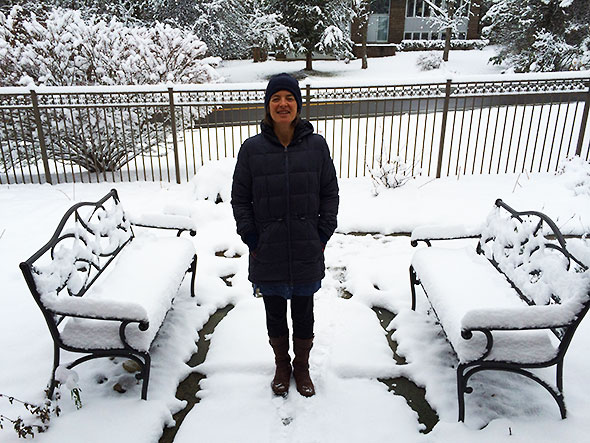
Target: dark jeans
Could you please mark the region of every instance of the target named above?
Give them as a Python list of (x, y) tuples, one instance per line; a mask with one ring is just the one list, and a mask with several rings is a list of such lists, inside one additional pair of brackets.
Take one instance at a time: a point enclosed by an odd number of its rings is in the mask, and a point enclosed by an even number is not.
[[(291, 316), (293, 324), (293, 337), (304, 339), (313, 338), (313, 327), (314, 323), (313, 304), (313, 295), (305, 296), (297, 296), (293, 295), (291, 299)], [(287, 322), (287, 299), (281, 296), (263, 296), (265, 306), (268, 335), (273, 338), (284, 336), (289, 334)]]

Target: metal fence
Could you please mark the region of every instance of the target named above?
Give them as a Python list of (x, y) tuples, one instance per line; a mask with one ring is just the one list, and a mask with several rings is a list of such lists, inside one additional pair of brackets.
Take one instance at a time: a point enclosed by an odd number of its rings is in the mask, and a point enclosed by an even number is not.
[[(541, 76), (535, 79), (515, 78), (503, 81), (471, 81), (347, 87), (303, 87), (304, 104), (302, 113), (327, 140), (339, 176), (343, 178), (364, 176), (384, 162), (398, 161), (410, 166), (413, 174), (436, 177), (465, 174), (485, 174), (554, 171), (562, 159), (577, 154), (588, 161), (590, 153), (590, 132), (587, 127), (590, 102), (590, 77)], [(258, 132), (263, 112), (263, 89), (228, 89), (226, 85), (192, 85), (180, 87), (43, 88), (36, 91), (22, 88), (0, 88), (0, 184), (153, 180), (179, 182), (189, 180), (204, 163), (236, 156), (242, 141)]]

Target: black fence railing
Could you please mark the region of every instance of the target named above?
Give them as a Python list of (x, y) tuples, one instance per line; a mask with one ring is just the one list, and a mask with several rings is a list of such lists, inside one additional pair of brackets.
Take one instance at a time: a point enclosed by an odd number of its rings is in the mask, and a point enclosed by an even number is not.
[[(364, 176), (384, 162), (398, 161), (410, 166), (413, 173), (436, 177), (466, 174), (486, 174), (555, 171), (562, 159), (576, 154), (587, 160), (590, 156), (588, 121), (590, 105), (590, 76), (562, 75), (515, 76), (505, 79), (419, 83), (377, 86), (303, 87), (304, 101), (303, 114), (327, 140), (339, 175), (343, 178)], [(232, 89), (225, 85), (185, 85), (172, 87), (126, 87), (40, 88), (36, 90), (21, 88), (0, 88), (0, 184), (153, 180), (185, 182), (205, 163), (235, 156), (243, 140), (258, 132), (263, 113), (263, 88), (257, 86)]]

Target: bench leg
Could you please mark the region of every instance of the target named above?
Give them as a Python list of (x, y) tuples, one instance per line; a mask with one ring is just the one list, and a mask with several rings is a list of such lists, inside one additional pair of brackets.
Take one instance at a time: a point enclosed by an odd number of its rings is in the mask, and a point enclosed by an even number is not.
[(413, 266), (410, 266), (409, 270), (410, 274), (411, 298), (412, 296), (411, 303), (411, 309), (415, 311), (416, 305), (416, 296), (415, 287), (418, 283), (419, 285), (419, 279), (418, 281), (417, 276)]
[(458, 421), (464, 421), (465, 412), (464, 397), (464, 393), (470, 393), (474, 390), (470, 387), (467, 387), (467, 380), (473, 375), (478, 372), (486, 370), (493, 370), (510, 372), (524, 376), (536, 382), (544, 388), (555, 400), (559, 408), (562, 419), (565, 419), (567, 414), (563, 394), (560, 390), (555, 389), (542, 379), (531, 372), (519, 367), (514, 367), (504, 363), (499, 363), (487, 362), (485, 366), (479, 365), (471, 368), (465, 374), (466, 365), (459, 364), (457, 370), (457, 386), (458, 396), (459, 416)]
[(465, 366), (460, 363), (457, 368), (457, 384), (458, 406), (458, 422), (464, 422), (465, 414), (465, 401), (464, 397), (465, 393), (469, 393), (473, 390), (466, 387), (467, 379), (464, 374)]
[(143, 380), (142, 385), (142, 389), (141, 396), (142, 400), (147, 400), (147, 396), (149, 380), (151, 363), (151, 358), (149, 354), (146, 353), (141, 355), (144, 359), (144, 363), (141, 372), (141, 376)]
[(191, 278), (191, 297), (195, 297), (194, 285), (195, 283), (196, 275), (197, 259), (197, 255), (195, 254), (193, 258), (193, 260), (191, 264), (190, 271), (192, 273)]
[(58, 345), (54, 341), (54, 355), (53, 366), (51, 376), (47, 393), (47, 397), (52, 400), (55, 389), (57, 386), (57, 382), (55, 376), (56, 370), (60, 363), (60, 349)]

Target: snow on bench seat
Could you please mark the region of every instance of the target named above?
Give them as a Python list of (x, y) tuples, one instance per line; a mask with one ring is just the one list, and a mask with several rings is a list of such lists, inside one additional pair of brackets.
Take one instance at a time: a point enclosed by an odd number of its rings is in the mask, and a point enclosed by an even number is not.
[[(168, 311), (194, 255), (194, 246), (190, 240), (182, 238), (151, 238), (137, 238), (120, 253), (113, 266), (109, 266), (109, 271), (100, 276), (83, 297), (57, 296), (58, 297), (42, 296), (42, 300), (50, 309), (75, 314), (77, 310), (83, 314), (85, 304), (90, 305), (95, 317), (109, 317), (113, 312), (120, 311), (123, 318), (149, 322), (150, 326), (146, 331), (140, 331), (136, 324), (129, 325), (126, 330), (128, 344), (139, 351), (147, 351)], [(120, 322), (71, 317), (66, 320), (61, 336), (66, 345), (82, 348), (110, 349), (123, 347), (119, 334)]]
[[(522, 310), (549, 309), (556, 313), (560, 310), (561, 306), (529, 306), (521, 299), (502, 274), (496, 271), (485, 257), (476, 253), (472, 248), (450, 249), (437, 247), (419, 249), (412, 258), (412, 265), (416, 271), (443, 328), (461, 363), (470, 362), (482, 357), (486, 348), (486, 337), (482, 334), (474, 331), (472, 339), (466, 340), (461, 335), (461, 328), (486, 326), (473, 321), (480, 319), (485, 320), (486, 312), (499, 312), (503, 314), (497, 325), (501, 329), (518, 328), (524, 326), (520, 314)], [(528, 362), (547, 361), (556, 355), (557, 349), (548, 330), (531, 330), (519, 331), (502, 330), (494, 332), (494, 345), (486, 360), (496, 360), (516, 362)], [(464, 324), (471, 318), (471, 324)], [(562, 314), (568, 310), (562, 309)]]

